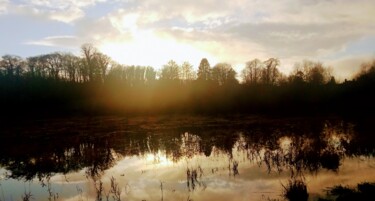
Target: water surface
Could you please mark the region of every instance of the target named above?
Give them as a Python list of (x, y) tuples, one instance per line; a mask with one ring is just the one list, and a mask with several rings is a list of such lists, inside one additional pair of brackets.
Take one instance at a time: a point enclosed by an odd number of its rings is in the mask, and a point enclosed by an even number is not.
[(375, 182), (374, 140), (372, 122), (368, 120), (345, 120), (338, 118), (270, 118), (250, 116), (226, 117), (201, 117), (161, 116), (129, 118), (118, 117), (71, 118), (43, 120), (30, 120), (1, 125), (0, 160), (0, 200), (21, 200), (28, 196), (35, 200), (196, 200), (283, 200), (282, 194), (288, 182), (297, 180), (305, 182), (311, 200), (324, 196), (326, 188), (338, 185), (354, 185), (364, 181)]

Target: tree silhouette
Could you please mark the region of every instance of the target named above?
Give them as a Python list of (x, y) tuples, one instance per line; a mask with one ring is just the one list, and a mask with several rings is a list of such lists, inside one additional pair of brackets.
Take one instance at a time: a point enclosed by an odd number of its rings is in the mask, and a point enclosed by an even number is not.
[(14, 55), (4, 55), (3, 57), (2, 55), (2, 59), (0, 62), (0, 69), (4, 69), (2, 70), (2, 74), (3, 74), (10, 77), (15, 76), (19, 77), (23, 71), (24, 63), (22, 58), (18, 56)]
[(252, 84), (252, 85), (260, 83), (261, 78), (261, 74), (263, 66), (263, 63), (258, 59), (253, 59), (255, 60), (248, 61), (245, 66), (245, 67), (242, 71), (242, 78), (245, 84)]
[(235, 72), (230, 64), (226, 63), (217, 63), (212, 69), (212, 77), (213, 81), (220, 85), (222, 85), (230, 83), (234, 83), (238, 82), (235, 77), (236, 76), (236, 72)]
[(95, 65), (95, 69), (101, 70), (98, 73), (97, 77), (99, 77), (95, 79), (99, 79), (102, 83), (103, 82), (105, 81), (105, 77), (107, 73), (107, 69), (111, 61), (110, 57), (102, 53), (98, 52), (96, 52), (93, 56), (94, 64), (92, 65)]
[(77, 56), (70, 53), (55, 52), (48, 54), (33, 56), (26, 59), (13, 55), (5, 55), (0, 58), (0, 104), (8, 106), (3, 108), (3, 115), (12, 114), (17, 115), (25, 113), (34, 114), (63, 113), (103, 113), (107, 112), (132, 113), (166, 113), (170, 112), (199, 113), (256, 113), (283, 113), (287, 114), (320, 112), (347, 113), (358, 113), (362, 111), (375, 111), (374, 100), (375, 62), (363, 63), (361, 72), (352, 80), (348, 80), (343, 83), (337, 83), (329, 68), (318, 62), (306, 60), (296, 64), (292, 73), (288, 76), (281, 73), (278, 69), (280, 62), (277, 58), (270, 58), (264, 61), (254, 59), (247, 62), (241, 74), (243, 83), (239, 86), (236, 73), (229, 63), (218, 63), (211, 69), (207, 59), (203, 58), (200, 63), (196, 77), (191, 63), (184, 62), (181, 66), (172, 60), (162, 67), (157, 76), (155, 69), (150, 66), (127, 66), (112, 61), (110, 57), (100, 52), (92, 44), (84, 44), (81, 48), (81, 55)]
[(59, 79), (60, 71), (62, 70), (63, 66), (63, 57), (61, 53), (55, 52), (57, 53), (53, 53), (42, 56), (42, 60), (45, 62), (46, 66), (46, 67), (51, 78), (56, 79), (56, 80)]
[(262, 69), (261, 78), (262, 82), (265, 84), (273, 85), (277, 83), (278, 77), (279, 79), (280, 74), (277, 68), (280, 64), (280, 63), (279, 59), (271, 58), (265, 61), (264, 62), (264, 68)]
[(94, 67), (96, 67), (94, 64), (94, 55), (95, 55), (97, 51), (95, 47), (91, 44), (84, 44), (81, 46), (81, 50), (83, 55), (83, 69), (85, 70), (82, 70), (83, 77), (83, 81), (93, 81), (95, 73), (97, 73), (98, 70)]
[(68, 54), (63, 54), (63, 65), (65, 74), (64, 77), (66, 79), (73, 82), (78, 82), (82, 79), (79, 78), (81, 77), (79, 68), (80, 69), (82, 65), (81, 59), (73, 54), (67, 53)]
[(301, 63), (296, 63), (294, 67), (294, 71), (292, 74), (293, 78), (291, 79), (297, 79), (297, 82), (302, 80), (305, 82), (310, 83), (315, 85), (319, 85), (324, 84), (331, 80), (332, 75), (331, 77), (330, 69), (326, 67), (324, 67), (322, 63), (306, 60), (305, 60)]
[(206, 81), (211, 79), (211, 68), (209, 63), (207, 59), (205, 58), (203, 58), (200, 63), (199, 68), (198, 66), (197, 78), (198, 80), (202, 80)]

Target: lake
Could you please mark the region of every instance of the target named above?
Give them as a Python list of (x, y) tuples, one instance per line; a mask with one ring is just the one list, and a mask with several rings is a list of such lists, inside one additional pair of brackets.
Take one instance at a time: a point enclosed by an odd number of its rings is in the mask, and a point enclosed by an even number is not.
[(375, 148), (374, 121), (368, 119), (352, 120), (335, 117), (313, 117), (283, 118), (255, 116), (228, 116), (220, 117), (198, 116), (149, 116), (147, 117), (82, 117), (40, 120), (8, 120), (0, 126), (0, 200), (83, 200), (135, 200), (139, 201), (174, 200), (194, 201), (203, 200), (244, 200), (248, 201), (271, 200), (284, 200), (284, 195), (289, 185), (296, 181), (305, 184), (310, 200), (316, 200), (320, 197), (325, 197), (328, 189), (338, 185), (355, 186), (360, 182), (375, 182)]

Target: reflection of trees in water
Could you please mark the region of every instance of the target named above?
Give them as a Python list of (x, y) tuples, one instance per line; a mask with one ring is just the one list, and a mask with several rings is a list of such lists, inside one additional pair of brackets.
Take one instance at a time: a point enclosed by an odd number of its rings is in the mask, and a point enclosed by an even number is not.
[(187, 168), (186, 172), (187, 178), (187, 187), (189, 191), (193, 191), (195, 190), (197, 185), (203, 188), (203, 191), (206, 187), (206, 184), (201, 179), (203, 175), (203, 169), (199, 166), (196, 168)]
[[(98, 123), (104, 130), (103, 134), (87, 135), (73, 134), (62, 136), (52, 136), (46, 139), (28, 137), (22, 138), (6, 138), (1, 142), (0, 151), (0, 165), (11, 172), (9, 177), (13, 178), (30, 180), (36, 176), (40, 179), (59, 173), (65, 174), (69, 172), (85, 169), (88, 177), (95, 177), (100, 176), (101, 172), (113, 166), (119, 158), (126, 156), (144, 156), (151, 154), (165, 153), (165, 157), (170, 161), (177, 162), (183, 159), (189, 160), (197, 155), (215, 157), (215, 152), (225, 153), (228, 157), (230, 174), (235, 175), (239, 174), (239, 161), (234, 160), (233, 154), (237, 152), (245, 152), (247, 160), (266, 166), (269, 171), (281, 172), (286, 170), (290, 171), (292, 176), (301, 176), (302, 171), (316, 172), (323, 168), (336, 171), (340, 165), (340, 160), (347, 155), (370, 155), (374, 153), (374, 144), (365, 139), (374, 138), (369, 133), (369, 128), (360, 124), (356, 125), (337, 120), (324, 121), (320, 120), (299, 120), (272, 121), (267, 123), (236, 124), (235, 129), (229, 125), (218, 125), (207, 127), (189, 127), (185, 125), (183, 130), (179, 129), (142, 129), (136, 126), (116, 126), (114, 131), (104, 122)], [(88, 124), (84, 129), (93, 124)]]
[(254, 135), (250, 133), (242, 133), (243, 142), (237, 147), (247, 153), (248, 160), (256, 161), (266, 166), (269, 172), (273, 170), (280, 172), (286, 169), (290, 171), (292, 176), (298, 176), (305, 170), (312, 172), (317, 172), (319, 169), (324, 168), (332, 170), (337, 170), (339, 167), (341, 158), (344, 156), (345, 149), (343, 146), (342, 141), (347, 142), (347, 135), (343, 135), (346, 133), (337, 133), (337, 131), (332, 131), (330, 126), (324, 125), (320, 130), (316, 130), (311, 133), (301, 132), (292, 132), (286, 135), (281, 130), (271, 134), (270, 137), (259, 135)]
[(30, 180), (37, 176), (41, 182), (44, 178), (48, 178), (57, 173), (65, 174), (72, 171), (78, 171), (85, 168), (87, 176), (93, 177), (97, 175), (102, 171), (105, 170), (114, 165), (115, 161), (115, 157), (109, 145), (111, 144), (111, 138), (105, 139), (87, 139), (83, 140), (79, 138), (67, 138), (59, 142), (53, 141), (44, 143), (21, 140), (18, 142), (7, 145), (3, 144), (0, 149), (0, 163), (2, 167), (10, 171), (9, 178)]

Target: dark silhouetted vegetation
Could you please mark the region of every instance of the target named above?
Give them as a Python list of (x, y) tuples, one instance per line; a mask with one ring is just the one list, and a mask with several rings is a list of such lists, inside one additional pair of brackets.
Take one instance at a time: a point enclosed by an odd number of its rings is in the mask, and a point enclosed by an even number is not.
[(299, 114), (324, 113), (369, 115), (374, 112), (375, 61), (363, 64), (361, 72), (351, 80), (338, 83), (331, 74), (329, 69), (319, 62), (305, 61), (296, 64), (293, 72), (287, 76), (279, 72), (280, 61), (274, 57), (262, 62), (258, 58), (247, 62), (241, 73), (241, 82), (237, 81), (237, 74), (229, 63), (219, 63), (211, 67), (207, 59), (202, 59), (196, 73), (192, 65), (186, 62), (181, 65), (172, 60), (165, 64), (159, 72), (149, 66), (128, 66), (118, 64), (89, 44), (84, 44), (81, 49), (81, 56), (59, 52), (30, 57), (26, 59), (12, 55), (3, 55), (0, 61), (0, 101), (3, 117), (25, 115), (33, 116), (38, 115), (110, 114), (118, 113), (124, 114), (196, 113), (203, 114), (234, 113)]
[(351, 188), (347, 186), (341, 186), (341, 185), (328, 188), (327, 193), (327, 198), (320, 198), (319, 201), (350, 201), (354, 200), (359, 201), (365, 201), (374, 200), (375, 198), (375, 183), (363, 182), (364, 183), (359, 183), (356, 188)]
[[(304, 120), (298, 119), (281, 120), (247, 119), (242, 117), (218, 119), (212, 118), (160, 118), (143, 119), (107, 118), (61, 119), (45, 121), (34, 121), (18, 122), (14, 124), (0, 125), (0, 166), (10, 171), (9, 178), (30, 180), (36, 177), (40, 179), (51, 176), (56, 173), (61, 173), (65, 174), (85, 168), (87, 176), (96, 180), (103, 171), (111, 167), (122, 157), (136, 155), (142, 156), (148, 154), (157, 153), (162, 149), (170, 161), (176, 162), (183, 158), (192, 158), (197, 155), (213, 156), (213, 147), (227, 154), (229, 158), (229, 175), (240, 176), (239, 168), (239, 161), (232, 160), (233, 148), (246, 152), (248, 161), (259, 161), (270, 172), (280, 173), (284, 171), (290, 172), (291, 178), (295, 179), (300, 177), (304, 171), (315, 173), (322, 169), (337, 171), (344, 157), (367, 156), (375, 156), (374, 135), (368, 135), (368, 130), (363, 128), (374, 125), (368, 122), (349, 122), (333, 119), (328, 121), (313, 118)], [(198, 167), (192, 167), (187, 174), (188, 180), (195, 184), (200, 184), (198, 179), (202, 170)], [(337, 133), (343, 134), (335, 143), (330, 142), (331, 136)], [(29, 150), (26, 155), (23, 150)]]
[(303, 181), (295, 180), (291, 181), (291, 179), (286, 186), (282, 186), (284, 187), (284, 190), (283, 197), (290, 201), (307, 201), (309, 196), (308, 191), (307, 193), (307, 188), (304, 182)]

